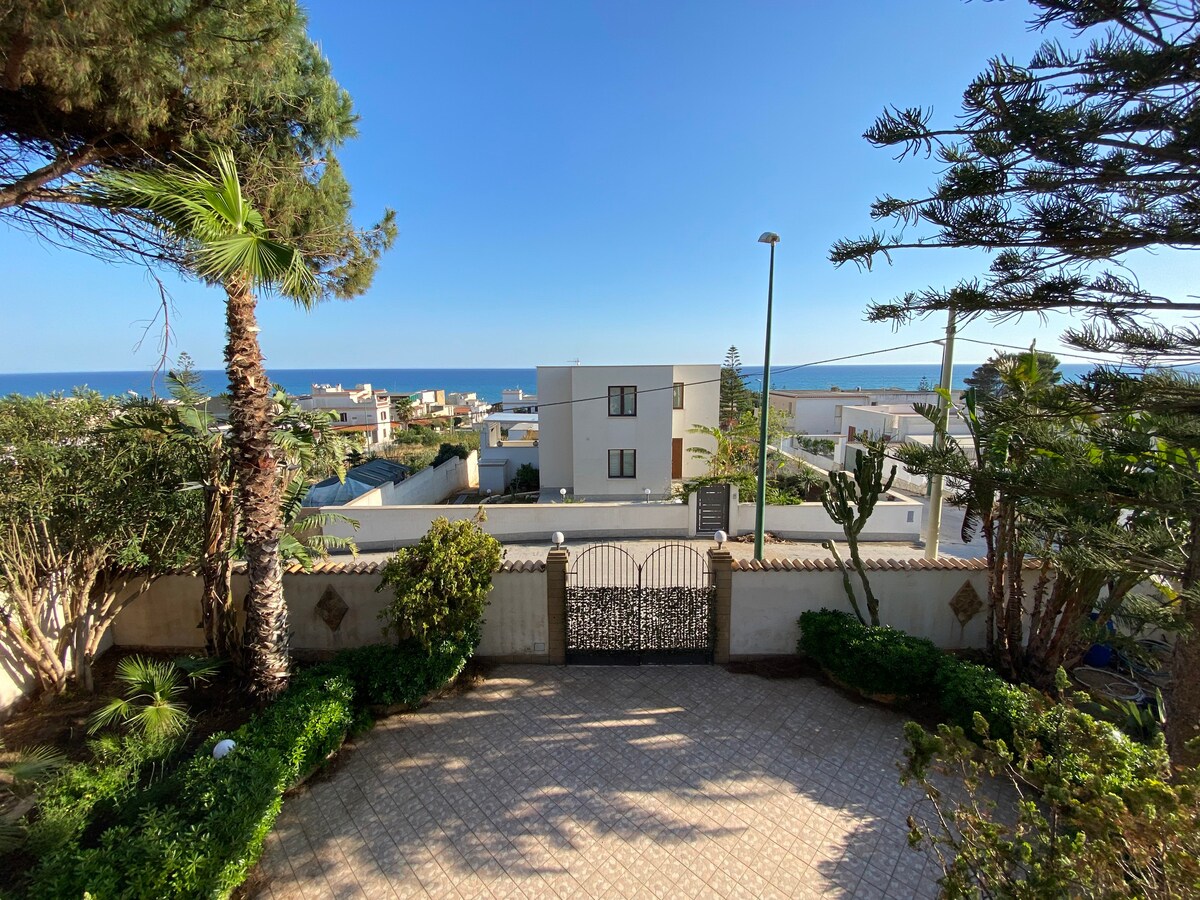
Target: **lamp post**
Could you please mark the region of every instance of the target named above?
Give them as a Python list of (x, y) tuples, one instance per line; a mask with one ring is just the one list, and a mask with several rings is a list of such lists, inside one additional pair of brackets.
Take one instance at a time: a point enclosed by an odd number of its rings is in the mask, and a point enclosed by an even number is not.
[(772, 232), (764, 232), (757, 241), (770, 244), (770, 260), (766, 322), (765, 343), (760, 411), (760, 439), (756, 504), (755, 559), (763, 560), (765, 500), (766, 460), (768, 434), (771, 332), (773, 296), (773, 278), (775, 246), (780, 240), (779, 236)]

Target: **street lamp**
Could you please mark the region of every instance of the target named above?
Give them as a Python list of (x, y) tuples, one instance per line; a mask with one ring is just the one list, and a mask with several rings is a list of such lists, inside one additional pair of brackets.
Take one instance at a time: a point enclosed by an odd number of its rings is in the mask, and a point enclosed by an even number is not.
[(757, 241), (770, 245), (770, 260), (766, 322), (765, 343), (760, 411), (760, 437), (756, 504), (755, 559), (763, 560), (766, 464), (768, 432), (771, 334), (773, 295), (773, 278), (775, 246), (780, 240), (779, 236), (772, 232), (764, 232)]

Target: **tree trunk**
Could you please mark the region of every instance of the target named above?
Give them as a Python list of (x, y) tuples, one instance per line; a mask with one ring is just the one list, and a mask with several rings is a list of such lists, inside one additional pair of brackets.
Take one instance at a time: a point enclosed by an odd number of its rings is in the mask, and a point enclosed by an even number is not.
[(1186, 621), (1190, 631), (1177, 637), (1172, 662), (1172, 690), (1166, 732), (1168, 747), (1172, 761), (1176, 766), (1192, 766), (1200, 764), (1200, 752), (1188, 748), (1185, 744), (1200, 737), (1200, 605), (1191, 595), (1200, 583), (1200, 518), (1193, 518), (1190, 523), (1184, 574), (1181, 583)]
[(234, 277), (227, 282), (227, 336), (226, 361), (230, 387), (230, 416), (235, 474), (242, 493), (242, 515), (249, 584), (246, 600), (245, 647), (246, 686), (252, 697), (264, 702), (274, 698), (286, 688), (289, 677), (287, 611), (283, 596), (279, 542), (283, 527), (280, 510), (281, 499), (273, 443), (273, 421), (270, 389), (257, 338), (254, 296), (246, 279)]

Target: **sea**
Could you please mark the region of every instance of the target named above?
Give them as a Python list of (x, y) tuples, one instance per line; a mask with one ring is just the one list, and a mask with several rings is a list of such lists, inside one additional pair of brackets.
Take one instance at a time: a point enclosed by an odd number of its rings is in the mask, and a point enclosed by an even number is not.
[[(408, 393), (429, 389), (442, 389), (448, 392), (475, 392), (481, 400), (499, 402), (502, 390), (517, 388), (535, 394), (537, 381), (535, 368), (454, 368), (420, 369), (363, 368), (359, 369), (275, 369), (268, 372), (273, 381), (292, 395), (310, 393), (313, 384), (341, 384), (344, 388), (366, 383), (393, 393)], [(896, 388), (910, 390), (939, 383), (940, 363), (927, 364), (879, 365), (772, 365), (771, 380), (772, 389), (862, 389)], [(0, 373), (0, 396), (14, 394), (29, 396), (86, 388), (107, 395), (166, 395), (164, 372), (140, 371)], [(227, 390), (226, 376), (222, 370), (201, 370), (204, 388), (215, 394)], [(953, 366), (953, 387), (958, 390), (978, 364), (972, 363)], [(748, 388), (761, 390), (762, 367), (744, 366), (743, 371)], [(1077, 378), (1094, 368), (1087, 364), (1064, 364), (1060, 367), (1066, 380)]]

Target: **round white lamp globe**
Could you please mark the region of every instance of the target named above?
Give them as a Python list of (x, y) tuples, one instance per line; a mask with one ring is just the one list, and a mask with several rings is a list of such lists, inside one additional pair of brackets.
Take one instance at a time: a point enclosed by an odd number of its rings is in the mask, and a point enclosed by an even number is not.
[(714, 539), (719, 547), (727, 541), (728, 537), (726, 532), (722, 530), (717, 530), (714, 535)]
[(235, 740), (227, 739), (223, 739), (216, 744), (213, 749), (213, 757), (216, 759), (222, 759), (232, 751), (236, 746)]
[(557, 549), (565, 541), (565, 537), (563, 533), (555, 531), (551, 536), (552, 542)]

